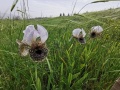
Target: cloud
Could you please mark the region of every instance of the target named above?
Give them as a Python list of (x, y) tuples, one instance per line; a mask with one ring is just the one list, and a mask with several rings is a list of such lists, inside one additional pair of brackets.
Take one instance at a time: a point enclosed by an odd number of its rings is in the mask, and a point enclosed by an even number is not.
[(30, 13), (35, 14), (35, 12), (39, 13), (35, 16), (38, 16), (42, 14), (44, 16), (55, 16), (55, 15), (59, 16), (60, 13), (70, 13), (71, 11), (72, 2), (64, 1), (63, 2), (59, 0), (60, 1), (54, 0), (52, 0), (52, 2), (49, 0), (40, 1), (38, 0), (32, 1), (34, 0), (30, 0), (31, 3), (28, 5), (33, 7), (29, 7), (30, 9), (30, 10), (34, 11), (34, 13), (32, 12)]
[[(53, 16), (59, 16), (61, 12), (62, 13), (65, 13), (67, 15), (68, 13), (71, 14), (74, 6), (75, 5), (74, 12), (77, 12), (75, 13), (79, 12), (80, 9), (90, 2), (95, 1), (93, 0), (77, 0), (77, 3), (76, 0), (28, 0), (28, 8), (27, 5), (27, 1), (26, 3), (26, 7), (30, 14), (30, 16), (35, 17), (39, 17), (44, 16), (44, 17), (48, 16), (46, 17)], [(112, 7), (118, 7), (120, 6), (119, 2), (120, 4), (120, 1), (115, 1), (117, 2), (100, 3), (94, 4), (90, 4), (86, 6), (86, 7), (82, 9), (81, 13), (88, 11), (102, 10), (105, 9)], [(3, 13), (7, 10), (9, 9), (9, 11), (11, 10), (10, 9), (12, 5), (14, 0), (9, 0), (9, 2), (6, 0), (2, 0), (0, 4), (0, 8), (3, 8), (0, 11), (0, 12), (4, 12)], [(22, 1), (24, 0), (19, 0), (19, 1), (13, 12), (14, 15), (15, 11), (17, 8), (21, 10), (23, 7), (23, 5)], [(75, 3), (75, 1), (76, 2), (76, 6)], [(29, 11), (28, 9), (29, 7)], [(9, 12), (7, 12), (9, 13), (11, 13)], [(17, 15), (17, 12), (16, 13)]]

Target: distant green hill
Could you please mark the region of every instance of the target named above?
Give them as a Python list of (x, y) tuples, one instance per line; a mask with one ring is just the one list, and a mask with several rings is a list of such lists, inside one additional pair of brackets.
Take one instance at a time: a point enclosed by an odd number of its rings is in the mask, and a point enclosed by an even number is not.
[(116, 19), (120, 19), (120, 8), (118, 8), (112, 9), (111, 7), (111, 9), (99, 11), (95, 12), (85, 13), (82, 15), (92, 16), (90, 17), (97, 18), (101, 17), (105, 18), (109, 18)]
[(67, 22), (68, 21), (76, 23), (88, 22), (86, 21), (91, 20), (108, 19), (113, 19), (111, 20), (117, 19), (115, 20), (120, 19), (120, 8), (114, 8), (116, 9), (111, 8), (111, 9), (99, 11), (92, 12), (88, 12), (81, 14), (75, 14), (72, 16), (63, 16), (52, 18), (48, 18), (50, 19), (47, 18), (45, 21), (45, 23), (47, 19), (47, 21), (49, 24), (58, 24), (60, 22), (64, 23), (63, 24)]

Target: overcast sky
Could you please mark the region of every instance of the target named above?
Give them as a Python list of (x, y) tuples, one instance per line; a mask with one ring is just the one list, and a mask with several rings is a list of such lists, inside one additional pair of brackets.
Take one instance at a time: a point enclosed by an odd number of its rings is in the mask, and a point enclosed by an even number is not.
[[(51, 16), (52, 17), (61, 15), (59, 14), (61, 13), (65, 13), (67, 15), (72, 13), (74, 5), (75, 5), (74, 13), (78, 13), (81, 8), (88, 3), (93, 1), (95, 0), (77, 0), (76, 6), (75, 4), (76, 0), (29, 0), (28, 1), (29, 13), (31, 17), (44, 17), (48, 16), (47, 17)], [(112, 8), (120, 7), (120, 1), (110, 1), (112, 2), (101, 3), (91, 4), (87, 5), (84, 9), (82, 9), (80, 13), (82, 13), (88, 11), (88, 12), (93, 11), (103, 10), (107, 9)], [(15, 0), (0, 0), (0, 13), (5, 13), (5, 12), (9, 13), (11, 7), (14, 1)], [(17, 10), (16, 12), (17, 8), (21, 10), (22, 10), (21, 7), (23, 7), (23, 2), (22, 2), (23, 0), (19, 0), (19, 1), (16, 6), (13, 12), (11, 13), (16, 14), (18, 14)], [(27, 7), (27, 4), (25, 1), (26, 5)], [(27, 0), (25, 0), (26, 2)], [(27, 9), (28, 11), (28, 8)]]

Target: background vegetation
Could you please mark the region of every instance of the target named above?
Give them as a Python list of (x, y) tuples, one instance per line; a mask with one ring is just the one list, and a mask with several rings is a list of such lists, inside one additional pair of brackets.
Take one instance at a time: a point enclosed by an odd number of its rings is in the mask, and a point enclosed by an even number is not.
[[(111, 9), (97, 12), (85, 13), (81, 15), (77, 14), (73, 16), (65, 16), (53, 18), (33, 19), (21, 20), (1, 19), (0, 22), (0, 90), (110, 90), (110, 89), (114, 82), (120, 75), (120, 8), (115, 9)], [(22, 40), (23, 35), (22, 31), (24, 30), (26, 26), (31, 24), (35, 25), (39, 24), (43, 25), (48, 31), (49, 37), (46, 43), (49, 49), (48, 59), (41, 63), (34, 62), (30, 57), (20, 57), (18, 50), (18, 46), (15, 41), (18, 39)], [(74, 39), (69, 42), (72, 32), (74, 28), (83, 28), (87, 34), (86, 39), (87, 43), (84, 45), (82, 45)], [(96, 25), (101, 25), (104, 29), (102, 37), (93, 39), (90, 39), (89, 36), (90, 28)]]

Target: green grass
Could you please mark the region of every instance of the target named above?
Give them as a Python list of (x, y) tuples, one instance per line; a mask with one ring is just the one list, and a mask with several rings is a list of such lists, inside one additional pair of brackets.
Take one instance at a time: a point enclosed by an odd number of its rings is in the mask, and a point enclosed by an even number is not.
[[(68, 16), (61, 17), (41, 19), (25, 20), (0, 20), (0, 90), (110, 90), (110, 89), (114, 82), (120, 75), (120, 20), (119, 13), (120, 13), (119, 9), (109, 9), (111, 10), (81, 14), (83, 15), (77, 15), (66, 17)], [(46, 43), (49, 49), (49, 53), (47, 58), (48, 59), (41, 63), (34, 62), (30, 57), (20, 57), (18, 50), (18, 46), (15, 41), (18, 39), (22, 40), (23, 34), (22, 32), (28, 24), (34, 24), (32, 25), (40, 24), (44, 26), (48, 31), (49, 37)], [(87, 33), (86, 39), (87, 43), (84, 45), (82, 45), (74, 39), (69, 42), (73, 28), (83, 28)], [(89, 34), (90, 28), (95, 25), (101, 25), (104, 29), (104, 33), (103, 31), (102, 37), (94, 39), (89, 39)]]

